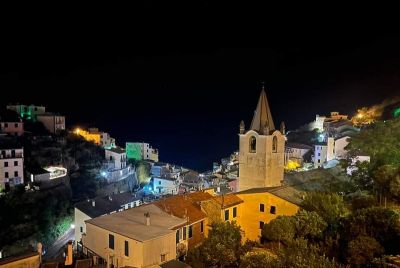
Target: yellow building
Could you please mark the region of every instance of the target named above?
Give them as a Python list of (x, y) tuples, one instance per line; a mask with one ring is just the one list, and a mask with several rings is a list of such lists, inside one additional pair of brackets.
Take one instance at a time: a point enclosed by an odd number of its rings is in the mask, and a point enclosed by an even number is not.
[(290, 216), (296, 214), (299, 209), (299, 205), (302, 200), (298, 192), (291, 187), (286, 186), (278, 187), (255, 188), (235, 193), (243, 202), (241, 205), (241, 215), (238, 222), (244, 232), (244, 240), (248, 239), (255, 241), (259, 241), (261, 236), (261, 231), (264, 225), (279, 216), (283, 215)]
[(281, 124), (281, 131), (275, 129), (275, 127), (264, 88), (260, 95), (256, 110), (249, 130), (245, 131), (245, 126), (243, 120), (240, 125), (239, 144), (239, 174), (238, 187), (239, 191), (260, 187), (271, 187), (280, 186), (283, 180), (284, 168), (284, 155), (285, 147), (284, 124)]
[(34, 253), (30, 253), (23, 255), (15, 257), (11, 257), (3, 259), (0, 259), (0, 267), (5, 268), (22, 268), (20, 267), (29, 268), (39, 268), (41, 264), (41, 260), (40, 256), (38, 252), (32, 252)]
[(83, 130), (78, 128), (78, 129), (75, 130), (74, 133), (81, 136), (87, 141), (89, 141), (94, 143), (98, 145), (100, 145), (101, 139), (101, 133), (97, 130), (96, 132), (95, 130), (89, 131)]

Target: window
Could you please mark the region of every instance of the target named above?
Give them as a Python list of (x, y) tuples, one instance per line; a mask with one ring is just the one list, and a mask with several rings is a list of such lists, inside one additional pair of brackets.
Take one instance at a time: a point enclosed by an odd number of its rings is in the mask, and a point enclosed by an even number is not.
[(186, 227), (183, 227), (183, 240), (186, 240)]
[(8, 123), (5, 123), (4, 126), (6, 128), (8, 128)]
[(110, 249), (114, 249), (114, 236), (110, 234), (109, 235), (109, 247)]
[(14, 161), (14, 166), (18, 166), (18, 161)]
[(80, 230), (80, 232), (83, 233), (83, 227), (81, 225)]
[(249, 145), (249, 151), (253, 153), (256, 152), (256, 139), (253, 135), (251, 138), (250, 136)]
[(237, 207), (234, 207), (233, 210), (233, 218), (236, 218), (237, 216)]
[(225, 210), (225, 221), (228, 221), (229, 219), (229, 210)]
[(260, 212), (264, 212), (265, 211), (264, 206), (264, 204), (260, 204), (259, 208)]
[(318, 159), (318, 163), (322, 162), (320, 161), (322, 160)]
[(14, 171), (14, 177), (18, 177), (18, 171)]
[(166, 258), (166, 254), (161, 254), (161, 262), (165, 262)]
[(4, 163), (4, 167), (8, 167), (8, 162), (6, 160)]
[(16, 123), (14, 124), (15, 128), (18, 128), (18, 123)]
[(277, 142), (277, 138), (275, 135), (273, 138), (272, 146), (272, 150), (273, 152), (277, 152), (277, 144), (278, 146)]
[(179, 228), (176, 232), (176, 243), (179, 243), (180, 239), (180, 230)]
[(322, 154), (318, 153), (318, 157), (319, 156)]
[(276, 206), (271, 206), (270, 209), (270, 213), (272, 214), (276, 214)]
[(5, 172), (5, 178), (9, 178), (9, 173), (7, 172)]
[(125, 256), (127, 256), (128, 258), (129, 254), (129, 242), (127, 241), (125, 241), (125, 248), (124, 246), (125, 252)]
[(264, 223), (265, 222), (261, 221), (259, 223), (259, 229), (263, 229)]
[(204, 221), (201, 221), (200, 226), (200, 230), (202, 234), (204, 231)]
[(161, 185), (161, 181), (159, 181), (159, 185)]
[(193, 229), (192, 231), (193, 227), (191, 224), (189, 227), (189, 232), (188, 237), (191, 238), (192, 238), (193, 234)]

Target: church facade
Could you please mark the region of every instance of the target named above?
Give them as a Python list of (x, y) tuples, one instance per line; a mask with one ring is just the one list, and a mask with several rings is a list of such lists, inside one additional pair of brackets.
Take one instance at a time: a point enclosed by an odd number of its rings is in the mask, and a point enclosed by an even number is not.
[(239, 142), (239, 170), (238, 191), (241, 191), (253, 188), (270, 187), (281, 186), (284, 174), (284, 147), (285, 149), (284, 123), (281, 124), (280, 131), (275, 128), (264, 87), (261, 92), (250, 128), (246, 130), (243, 120), (240, 125)]

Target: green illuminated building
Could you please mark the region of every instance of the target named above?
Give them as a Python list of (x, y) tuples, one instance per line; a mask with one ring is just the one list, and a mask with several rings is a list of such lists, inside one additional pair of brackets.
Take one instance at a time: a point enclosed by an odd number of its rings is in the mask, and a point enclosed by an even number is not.
[(141, 143), (136, 143), (128, 142), (127, 141), (125, 151), (126, 149), (126, 155), (128, 159), (142, 160), (142, 150)]

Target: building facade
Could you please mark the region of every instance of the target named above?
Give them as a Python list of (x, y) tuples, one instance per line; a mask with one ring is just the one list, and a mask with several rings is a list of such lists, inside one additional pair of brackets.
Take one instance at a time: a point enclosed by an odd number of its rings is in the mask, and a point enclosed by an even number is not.
[(160, 161), (159, 160), (159, 154), (157, 149), (151, 147), (149, 143), (139, 142), (127, 142), (125, 147), (127, 152), (128, 159), (145, 160), (150, 160), (156, 162)]
[(2, 189), (24, 183), (24, 166), (23, 168), (24, 160), (24, 152), (23, 148), (0, 148), (0, 186)]
[(7, 121), (4, 121), (0, 122), (0, 131), (7, 134), (18, 136), (22, 136), (24, 132), (24, 123), (21, 121), (17, 121), (11, 122)]
[(284, 168), (284, 158), (285, 138), (281, 131), (275, 129), (264, 88), (261, 93), (255, 113), (249, 130), (246, 132), (243, 120), (240, 125), (239, 144), (239, 183), (238, 187), (240, 191), (252, 188), (260, 187), (279, 186), (283, 180)]
[(37, 117), (37, 121), (41, 122), (50, 133), (55, 134), (61, 131), (65, 130), (65, 116), (58, 115), (51, 113), (46, 113), (42, 114), (38, 114)]
[(17, 104), (15, 105), (7, 105), (7, 109), (10, 110), (17, 112), (20, 117), (26, 119), (35, 121), (37, 117), (37, 115), (42, 114), (43, 114), (47, 111), (46, 110), (44, 106), (28, 105), (23, 105)]

